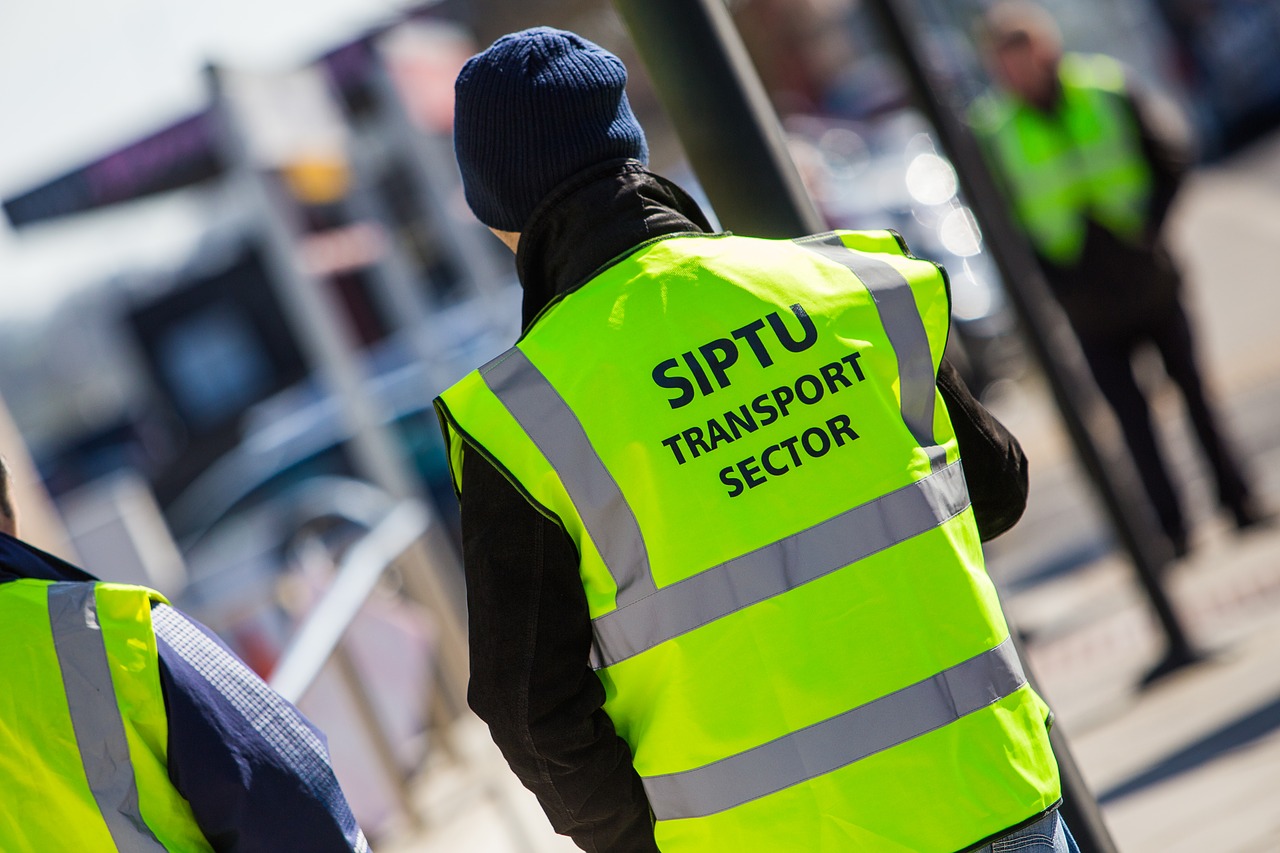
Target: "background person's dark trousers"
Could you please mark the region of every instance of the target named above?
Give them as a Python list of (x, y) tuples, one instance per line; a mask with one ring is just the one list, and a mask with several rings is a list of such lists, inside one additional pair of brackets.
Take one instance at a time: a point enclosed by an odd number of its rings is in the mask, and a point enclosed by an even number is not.
[(1190, 326), (1180, 302), (1175, 301), (1168, 311), (1126, 334), (1081, 337), (1081, 345), (1097, 384), (1114, 411), (1162, 527), (1180, 556), (1188, 551), (1188, 530), (1175, 485), (1156, 437), (1150, 405), (1138, 383), (1132, 355), (1143, 342), (1150, 342), (1158, 350), (1169, 378), (1180, 388), (1186, 409), (1215, 480), (1220, 504), (1231, 512), (1238, 527), (1247, 527), (1259, 518), (1241, 468), (1223, 436), (1206, 396), (1196, 361)]

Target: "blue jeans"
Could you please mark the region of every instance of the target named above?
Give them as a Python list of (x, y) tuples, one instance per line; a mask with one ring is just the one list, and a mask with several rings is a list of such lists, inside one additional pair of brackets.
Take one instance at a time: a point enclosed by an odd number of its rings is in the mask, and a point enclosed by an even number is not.
[(1065, 823), (1056, 812), (1037, 822), (981, 848), (975, 853), (1079, 853), (1079, 849)]

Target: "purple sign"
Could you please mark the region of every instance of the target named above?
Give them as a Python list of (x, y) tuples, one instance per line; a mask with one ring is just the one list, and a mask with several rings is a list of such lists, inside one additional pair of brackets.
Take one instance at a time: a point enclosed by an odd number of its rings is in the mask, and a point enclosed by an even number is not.
[(183, 187), (218, 176), (223, 172), (223, 164), (219, 155), (213, 115), (205, 110), (104, 157), (3, 202), (5, 212), (14, 228), (78, 213)]

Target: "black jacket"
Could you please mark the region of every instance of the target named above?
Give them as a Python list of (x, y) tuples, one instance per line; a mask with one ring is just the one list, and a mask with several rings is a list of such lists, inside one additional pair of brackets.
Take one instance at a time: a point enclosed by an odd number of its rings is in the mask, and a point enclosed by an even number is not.
[[(555, 829), (589, 851), (655, 851), (650, 810), (629, 750), (602, 709), (604, 689), (587, 662), (592, 633), (576, 548), (562, 528), (538, 512), (480, 453), (465, 454), (462, 475), (462, 531), (468, 597), (471, 658), (470, 706), (487, 724), (514, 772), (537, 796)], [(596, 271), (645, 240), (669, 233), (711, 231), (703, 214), (683, 191), (634, 162), (619, 161), (585, 173), (564, 185), (534, 213), (518, 247), (517, 268), (524, 291), (523, 317), (526, 328), (555, 296), (591, 278)], [(979, 529), (985, 540), (1005, 531), (1021, 516), (1027, 493), (1026, 461), (1016, 440), (976, 401), (945, 362), (939, 382), (957, 433)]]

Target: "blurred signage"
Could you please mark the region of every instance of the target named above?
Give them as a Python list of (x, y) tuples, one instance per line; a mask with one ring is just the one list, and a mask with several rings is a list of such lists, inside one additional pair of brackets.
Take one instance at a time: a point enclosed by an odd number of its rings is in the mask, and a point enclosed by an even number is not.
[(224, 166), (217, 149), (215, 124), (211, 113), (204, 111), (185, 119), (99, 159), (3, 202), (3, 207), (10, 222), (15, 228), (75, 214), (188, 186), (221, 175)]
[(241, 421), (249, 408), (305, 378), (308, 369), (279, 304), (258, 247), (246, 245), (231, 262), (224, 269), (184, 273), (169, 291), (131, 309), (125, 317), (162, 409), (171, 414), (171, 438), (177, 451), (156, 472), (152, 485), (162, 508), (211, 465), (241, 441)]
[(361, 116), (373, 109), (377, 102), (377, 96), (373, 83), (376, 57), (369, 39), (361, 39), (342, 46), (322, 56), (316, 63), (327, 76), (346, 113), (351, 116)]
[[(340, 118), (320, 81), (325, 80), (348, 116), (359, 116), (375, 107), (378, 97), (374, 78), (384, 61), (413, 121), (425, 129), (446, 134), (452, 126), (453, 80), (475, 46), (456, 25), (433, 19), (413, 19), (372, 33), (328, 52), (306, 68), (278, 75), (242, 75), (236, 94), (250, 112), (251, 143), (258, 161), (278, 165), (298, 156), (298, 148), (309, 154), (339, 150), (346, 144)], [(12, 226), (18, 228), (182, 188), (223, 174), (216, 119), (207, 109), (1, 203)]]
[(289, 386), (306, 375), (303, 358), (292, 337), (257, 249), (248, 249), (226, 268), (208, 275), (188, 277), (163, 296), (133, 309), (127, 318), (156, 386), (181, 418), (189, 437), (230, 429), (249, 406)]

